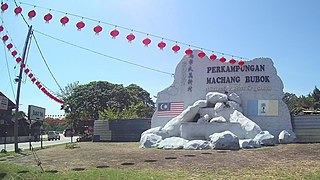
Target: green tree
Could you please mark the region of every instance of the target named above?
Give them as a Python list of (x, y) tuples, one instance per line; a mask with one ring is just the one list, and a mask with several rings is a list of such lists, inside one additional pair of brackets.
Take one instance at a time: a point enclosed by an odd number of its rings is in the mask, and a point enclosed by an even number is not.
[(93, 120), (101, 118), (120, 117), (129, 118), (136, 117), (151, 117), (154, 110), (154, 103), (150, 97), (150, 94), (139, 86), (133, 84), (126, 87), (120, 84), (114, 84), (104, 81), (96, 81), (83, 85), (77, 85), (72, 91), (72, 93), (64, 99), (70, 108), (70, 112), (66, 117), (73, 120), (73, 126), (75, 127), (79, 120)]
[(320, 91), (317, 87), (316, 85), (315, 88), (313, 91), (311, 96), (313, 97), (315, 102), (314, 103), (314, 110), (320, 110)]

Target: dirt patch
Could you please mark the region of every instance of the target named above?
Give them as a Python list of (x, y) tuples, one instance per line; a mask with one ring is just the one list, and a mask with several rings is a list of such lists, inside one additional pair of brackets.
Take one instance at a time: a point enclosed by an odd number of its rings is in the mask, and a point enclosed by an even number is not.
[[(157, 169), (170, 170), (174, 169), (192, 171), (210, 171), (227, 170), (234, 171), (234, 170), (263, 168), (270, 167), (289, 168), (303, 165), (307, 167), (320, 168), (320, 144), (299, 144), (281, 145), (270, 147), (265, 147), (258, 149), (231, 151), (203, 150), (170, 150), (148, 149), (142, 149), (138, 147), (138, 143), (102, 143), (85, 142), (77, 144), (80, 148), (70, 149), (66, 149), (64, 145), (36, 151), (42, 163), (42, 167), (47, 171), (52, 170), (62, 172), (77, 169), (94, 169), (98, 167), (123, 168), (144, 169)], [(11, 159), (10, 162), (31, 166), (37, 166), (32, 155)]]

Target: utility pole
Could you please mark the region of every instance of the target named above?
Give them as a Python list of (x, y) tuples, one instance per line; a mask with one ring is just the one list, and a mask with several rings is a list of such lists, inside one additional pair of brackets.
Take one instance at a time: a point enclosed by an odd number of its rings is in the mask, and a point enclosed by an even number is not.
[[(14, 142), (15, 152), (17, 153), (19, 152), (18, 141), (18, 122), (19, 104), (20, 95), (21, 83), (23, 70), (23, 66), (20, 66), (20, 71), (18, 79), (17, 95), (16, 100), (15, 116), (14, 131)], [(32, 30), (32, 24), (31, 26), (30, 24), (29, 29), (25, 43), (23, 51), (21, 65), (24, 65), (26, 54), (29, 42), (30, 38), (31, 40)]]

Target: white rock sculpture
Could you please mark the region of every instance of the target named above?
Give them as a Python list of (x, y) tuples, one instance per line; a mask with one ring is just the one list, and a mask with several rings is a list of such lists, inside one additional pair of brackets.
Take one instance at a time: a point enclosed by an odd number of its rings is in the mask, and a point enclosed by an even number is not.
[(183, 149), (190, 150), (196, 150), (211, 149), (211, 143), (209, 141), (201, 140), (193, 140), (188, 142), (184, 145)]
[(257, 142), (252, 139), (241, 139), (243, 140), (239, 140), (240, 148), (246, 149), (253, 148), (258, 148), (262, 146)]
[(218, 102), (227, 102), (228, 100), (228, 96), (225, 94), (217, 92), (209, 92), (208, 94), (207, 92), (206, 99), (207, 101), (212, 104), (216, 104)]
[(228, 95), (228, 99), (231, 101), (233, 101), (239, 104), (241, 104), (241, 99), (239, 95), (235, 93), (231, 93)]
[(209, 136), (211, 144), (213, 149), (224, 150), (239, 150), (240, 148), (239, 141), (238, 137), (231, 132), (229, 131), (225, 131), (221, 133), (215, 133)]
[(189, 142), (189, 141), (179, 137), (169, 137), (171, 138), (167, 138), (163, 140), (159, 143), (157, 147), (161, 149), (183, 149), (184, 145)]
[(232, 123), (238, 123), (240, 124), (242, 128), (245, 133), (243, 138), (241, 136), (241, 139), (252, 139), (259, 133), (262, 131), (260, 127), (255, 123), (245, 116), (240, 112), (236, 110), (235, 109), (231, 115), (230, 113), (230, 117), (229, 121)]
[(208, 123), (210, 119), (210, 116), (207, 114), (205, 115), (199, 119), (198, 119), (197, 123)]
[(281, 144), (287, 144), (295, 142), (296, 138), (296, 136), (294, 132), (292, 131), (282, 130), (284, 131), (281, 131), (278, 137), (278, 142)]
[(162, 137), (162, 139), (164, 139), (170, 136), (168, 134), (165, 130), (162, 130), (162, 127), (158, 126), (160, 127), (155, 127), (147, 130), (142, 133), (141, 136), (141, 137), (145, 135), (146, 134), (155, 134)]
[(276, 142), (274, 136), (267, 131), (262, 131), (258, 134), (257, 134), (253, 140), (262, 145), (267, 146), (274, 146)]
[(181, 123), (184, 122), (192, 122), (194, 119), (199, 110), (199, 104), (195, 104), (197, 105), (190, 106), (184, 110), (181, 114), (174, 118), (169, 121), (162, 129), (163, 130), (167, 132), (168, 132), (169, 137), (173, 137), (174, 136), (179, 137), (180, 135), (180, 131), (179, 131)]
[(213, 123), (213, 122), (220, 123), (226, 123), (227, 121), (224, 117), (220, 116), (213, 118), (208, 122)]
[(155, 134), (145, 134), (141, 136), (140, 143), (140, 148), (151, 148), (156, 147), (158, 143), (162, 140), (162, 137)]

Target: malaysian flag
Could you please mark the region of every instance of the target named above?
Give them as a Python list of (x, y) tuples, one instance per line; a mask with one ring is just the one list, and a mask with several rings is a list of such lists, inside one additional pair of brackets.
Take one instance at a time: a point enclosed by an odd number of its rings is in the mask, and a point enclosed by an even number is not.
[(160, 118), (160, 116), (165, 117), (171, 117), (179, 115), (184, 109), (184, 103), (182, 102), (169, 102), (165, 103), (158, 103), (158, 112), (157, 114)]

